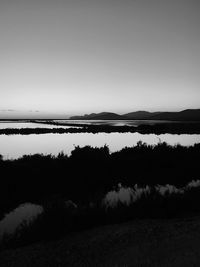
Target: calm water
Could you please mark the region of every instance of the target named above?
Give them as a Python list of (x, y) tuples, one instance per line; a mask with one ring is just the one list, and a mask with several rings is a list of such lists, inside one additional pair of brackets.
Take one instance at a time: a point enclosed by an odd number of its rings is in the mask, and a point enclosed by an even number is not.
[(130, 147), (137, 144), (138, 141), (142, 141), (148, 144), (156, 144), (160, 141), (164, 142), (164, 141), (172, 145), (179, 143), (185, 146), (192, 145), (196, 143), (200, 143), (200, 134), (193, 135), (189, 135), (185, 134), (179, 135), (165, 134), (159, 135), (151, 134), (145, 135), (137, 133), (100, 133), (96, 134), (88, 133), (75, 133), (71, 134), (62, 134), (22, 135), (0, 135), (0, 153), (6, 158), (17, 158), (22, 156), (25, 154), (33, 154), (37, 153), (50, 154), (50, 153), (56, 155), (62, 151), (68, 155), (74, 148), (74, 147), (79, 145), (81, 147), (88, 145), (95, 147), (100, 147), (107, 144), (112, 152), (117, 151), (121, 149), (126, 146)]
[[(0, 122), (0, 129), (12, 128), (16, 129), (27, 128), (72, 128), (69, 126), (61, 126), (53, 125), (38, 123), (22, 122), (11, 122), (7, 121), (9, 122)], [(76, 128), (75, 126), (74, 128)]]
[(153, 125), (159, 123), (174, 123), (174, 120), (173, 122), (169, 121), (165, 121), (149, 120), (54, 120), (54, 122), (61, 123), (81, 124), (96, 125), (101, 125), (118, 126), (138, 126), (142, 124), (151, 125)]
[(11, 212), (5, 215), (5, 216), (0, 222), (0, 241), (4, 234), (14, 234), (18, 227), (23, 224), (26, 223), (27, 226), (40, 214), (43, 212), (43, 207), (41, 206), (29, 203), (26, 203), (21, 205)]

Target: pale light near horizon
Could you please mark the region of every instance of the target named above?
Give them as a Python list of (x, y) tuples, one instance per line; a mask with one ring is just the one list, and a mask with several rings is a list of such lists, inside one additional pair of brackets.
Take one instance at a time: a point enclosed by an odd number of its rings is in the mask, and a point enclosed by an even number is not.
[(13, 0), (1, 0), (0, 5), (0, 32), (1, 36), (0, 51), (0, 118), (31, 117), (64, 117), (68, 115), (107, 111), (122, 113), (138, 110), (147, 110), (151, 111), (160, 110), (177, 110), (200, 107), (200, 32), (199, 24), (200, 2), (196, 0), (121, 0), (70, 0), (66, 1), (38, 0), (33, 1)]

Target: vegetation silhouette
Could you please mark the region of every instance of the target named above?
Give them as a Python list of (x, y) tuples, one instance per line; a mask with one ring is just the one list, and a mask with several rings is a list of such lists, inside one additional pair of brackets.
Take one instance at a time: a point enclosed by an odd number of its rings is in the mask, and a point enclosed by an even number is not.
[(1, 184), (0, 189), (0, 214), (2, 215), (5, 211), (15, 208), (18, 204), (31, 201), (39, 203), (44, 199), (55, 195), (64, 196), (76, 203), (87, 203), (101, 197), (119, 183), (128, 186), (135, 184), (142, 186), (146, 185), (165, 184), (169, 183), (177, 186), (181, 186), (193, 179), (198, 179), (197, 175), (200, 171), (199, 159), (200, 157), (200, 143), (190, 147), (184, 147), (180, 145), (172, 146), (165, 143), (160, 143), (154, 146), (139, 142), (135, 147), (127, 147), (118, 152), (110, 153), (108, 146), (99, 148), (95, 148), (88, 146), (82, 148), (77, 147), (72, 151), (70, 156), (61, 153), (57, 156), (37, 154), (33, 155), (26, 155), (21, 158), (14, 160), (4, 160), (1, 156), (0, 161)]
[(34, 242), (55, 240), (63, 237), (71, 232), (84, 230), (89, 228), (107, 224), (119, 223), (135, 219), (160, 218), (167, 219), (176, 217), (183, 218), (199, 214), (200, 210), (199, 204), (200, 198), (200, 181), (198, 181), (198, 186), (186, 186), (184, 193), (179, 191), (183, 189), (177, 189), (178, 191), (171, 192), (169, 191), (163, 194), (152, 188), (151, 189), (148, 194), (141, 194), (140, 198), (136, 201), (133, 201), (128, 204), (119, 201), (115, 207), (111, 206), (107, 208), (99, 202), (94, 203), (86, 206), (77, 206), (71, 201), (67, 201), (63, 198), (55, 197), (48, 201), (43, 203), (44, 212), (41, 214), (30, 224), (26, 222), (22, 223), (13, 234), (5, 235), (2, 241), (0, 239), (0, 249), (14, 248), (27, 245)]
[[(70, 231), (79, 230), (101, 224), (125, 221), (130, 219), (137, 218), (157, 217), (166, 218), (177, 216), (182, 216), (187, 213), (194, 214), (200, 211), (199, 200), (200, 202), (200, 187), (190, 189), (183, 194), (177, 194), (173, 193), (163, 197), (152, 188), (150, 195), (141, 197), (139, 201), (135, 202), (128, 206), (120, 204), (114, 209), (108, 209), (102, 208), (102, 200), (108, 192), (113, 190), (120, 183), (125, 187), (133, 187), (136, 183), (139, 187), (163, 185), (170, 184), (179, 188), (184, 186), (188, 183), (199, 178), (200, 168), (199, 162), (200, 154), (200, 144), (188, 147), (180, 146), (182, 145), (171, 146), (165, 143), (160, 143), (156, 145), (148, 145), (139, 141), (136, 146), (130, 148), (126, 147), (118, 152), (110, 153), (108, 146), (99, 148), (95, 148), (88, 146), (82, 148), (77, 147), (72, 151), (70, 156), (61, 153), (57, 156), (37, 154), (33, 155), (26, 155), (21, 158), (14, 160), (5, 160), (0, 156), (0, 171), (1, 175), (0, 194), (0, 220), (6, 212), (7, 213), (23, 203), (33, 203), (42, 205), (44, 208), (44, 212), (30, 229), (26, 227), (18, 241), (14, 237), (13, 246), (39, 240), (57, 238)], [(77, 204), (77, 210), (71, 203)], [(70, 200), (67, 206), (63, 204)]]

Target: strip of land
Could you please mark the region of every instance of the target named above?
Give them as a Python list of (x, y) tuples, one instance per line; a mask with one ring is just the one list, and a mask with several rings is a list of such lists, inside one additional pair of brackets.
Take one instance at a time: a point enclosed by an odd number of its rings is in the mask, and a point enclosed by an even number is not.
[(166, 123), (151, 125), (140, 125), (136, 127), (132, 126), (117, 126), (99, 125), (77, 124), (68, 124), (50, 123), (53, 125), (57, 125), (70, 126), (73, 128), (51, 128), (53, 129), (45, 128), (26, 128), (16, 129), (14, 128), (0, 129), (0, 135), (15, 135), (19, 134), (23, 135), (38, 134), (43, 134), (52, 133), (56, 134), (75, 133), (112, 133), (116, 132), (121, 133), (133, 133), (137, 132), (143, 134), (163, 134), (167, 133), (172, 134), (200, 134), (200, 123)]

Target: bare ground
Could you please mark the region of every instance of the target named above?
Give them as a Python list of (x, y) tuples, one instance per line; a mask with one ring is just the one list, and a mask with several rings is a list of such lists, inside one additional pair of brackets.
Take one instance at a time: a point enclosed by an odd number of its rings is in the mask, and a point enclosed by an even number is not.
[(127, 267), (138, 266), (142, 267), (171, 266), (200, 266), (200, 217), (191, 217), (193, 218), (162, 220), (137, 220), (127, 223), (115, 225), (104, 226), (78, 233), (73, 233), (66, 237), (57, 241), (45, 243), (39, 243), (26, 247), (0, 252), (0, 267), (61, 267), (69, 266), (74, 267)]

